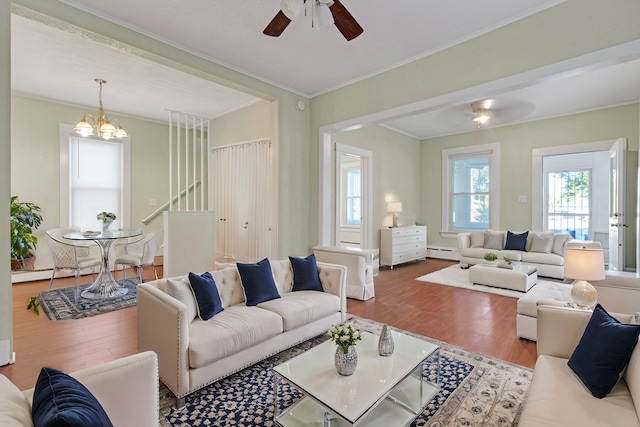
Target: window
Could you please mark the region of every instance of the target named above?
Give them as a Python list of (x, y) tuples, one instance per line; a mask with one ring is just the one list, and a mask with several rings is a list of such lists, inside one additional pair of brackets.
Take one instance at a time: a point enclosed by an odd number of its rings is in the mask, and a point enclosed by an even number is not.
[(487, 144), (480, 146), (443, 150), (443, 235), (452, 234), (467, 230), (482, 230), (490, 228), (498, 228), (499, 200), (499, 144)]
[(590, 200), (591, 172), (588, 168), (581, 170), (547, 172), (546, 177), (547, 199), (545, 215), (546, 229), (557, 232), (568, 232), (574, 238), (578, 240), (589, 240), (591, 229), (591, 204)]
[(117, 217), (113, 228), (130, 227), (130, 205), (129, 201), (130, 187), (130, 144), (129, 139), (114, 141), (108, 141), (96, 138), (88, 138), (76, 137), (71, 126), (61, 125), (60, 134), (61, 161), (60, 178), (60, 189), (61, 203), (60, 224), (61, 228), (78, 227), (82, 230), (96, 230), (102, 225), (96, 217), (101, 211), (114, 212)]
[(349, 166), (343, 168), (343, 187), (342, 189), (343, 195), (342, 224), (349, 226), (359, 226), (361, 222), (361, 180), (360, 167), (359, 166)]

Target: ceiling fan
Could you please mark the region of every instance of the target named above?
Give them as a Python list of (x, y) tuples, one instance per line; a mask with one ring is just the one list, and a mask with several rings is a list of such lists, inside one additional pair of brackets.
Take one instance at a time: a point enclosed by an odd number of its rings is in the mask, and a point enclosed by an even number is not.
[[(324, 26), (333, 23), (348, 42), (362, 34), (364, 30), (351, 14), (339, 0), (310, 0), (312, 7), (312, 17), (314, 26)], [(297, 17), (306, 4), (306, 0), (281, 0), (281, 9), (263, 31), (265, 35), (276, 37), (280, 36), (293, 19)]]

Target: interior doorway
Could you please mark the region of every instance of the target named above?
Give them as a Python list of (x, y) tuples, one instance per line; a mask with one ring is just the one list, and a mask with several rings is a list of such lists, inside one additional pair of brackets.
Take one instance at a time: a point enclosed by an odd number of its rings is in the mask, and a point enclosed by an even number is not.
[(372, 207), (371, 193), (372, 189), (371, 180), (371, 172), (372, 152), (358, 148), (340, 144), (336, 144), (335, 163), (335, 227), (334, 242), (335, 246), (350, 247), (369, 249), (372, 243), (371, 218)]

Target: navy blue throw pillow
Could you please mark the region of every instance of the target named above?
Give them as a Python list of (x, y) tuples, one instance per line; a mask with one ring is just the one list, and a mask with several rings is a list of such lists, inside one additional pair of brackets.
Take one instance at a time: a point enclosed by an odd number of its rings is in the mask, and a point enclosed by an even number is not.
[(611, 391), (619, 379), (621, 373), (628, 363), (635, 346), (638, 342), (640, 331), (640, 325), (633, 325), (623, 324), (609, 315), (601, 305), (597, 304), (590, 320), (579, 343), (568, 362), (569, 366), (592, 394), (595, 398), (603, 398)]
[(526, 251), (526, 244), (528, 235), (528, 231), (520, 234), (516, 234), (509, 231), (507, 233), (507, 237), (505, 246), (504, 250), (513, 250)]
[(74, 378), (56, 369), (43, 367), (37, 380), (34, 391), (32, 409), (32, 419), (35, 427), (55, 427), (59, 426), (78, 427), (113, 427), (106, 413), (98, 401), (87, 388)]
[(192, 290), (196, 303), (198, 315), (202, 320), (208, 320), (217, 314), (224, 310), (222, 304), (216, 284), (211, 274), (208, 272), (199, 275), (189, 272), (189, 278), (190, 286)]
[(293, 291), (300, 291), (311, 290), (324, 292), (322, 284), (320, 280), (315, 255), (312, 254), (305, 258), (293, 257), (289, 256), (293, 271), (294, 278)]
[(273, 276), (270, 264), (267, 257), (255, 264), (246, 264), (236, 263), (240, 276), (242, 285), (245, 293), (246, 303), (247, 306), (254, 306), (269, 300), (280, 298)]

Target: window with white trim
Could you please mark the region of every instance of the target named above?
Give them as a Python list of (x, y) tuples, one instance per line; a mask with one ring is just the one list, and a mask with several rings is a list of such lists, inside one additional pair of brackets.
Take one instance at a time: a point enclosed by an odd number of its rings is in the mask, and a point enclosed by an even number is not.
[(442, 229), (444, 236), (448, 233), (455, 234), (462, 231), (473, 230), (485, 230), (489, 228), (498, 228), (499, 220), (499, 144), (495, 143), (476, 146), (442, 150), (443, 172)]
[(360, 226), (361, 220), (361, 176), (359, 163), (356, 163), (355, 166), (344, 166), (342, 170), (342, 200), (343, 202), (341, 220), (342, 226)]
[(96, 216), (103, 211), (116, 213), (117, 218), (112, 228), (129, 228), (130, 224), (131, 200), (131, 142), (130, 137), (109, 141), (93, 137), (84, 138), (75, 134), (72, 125), (60, 124), (60, 228), (78, 227), (82, 230), (99, 230), (102, 224)]

